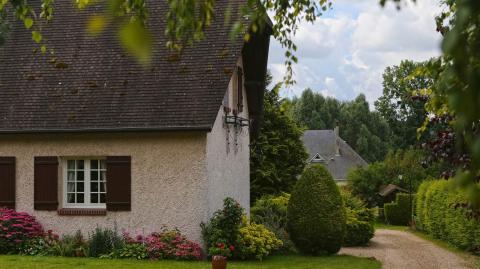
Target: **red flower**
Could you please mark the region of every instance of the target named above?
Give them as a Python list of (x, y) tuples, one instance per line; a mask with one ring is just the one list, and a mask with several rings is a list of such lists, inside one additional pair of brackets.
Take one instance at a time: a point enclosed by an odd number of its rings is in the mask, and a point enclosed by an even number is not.
[(222, 243), (218, 243), (217, 246), (218, 247), (221, 249), (224, 249), (225, 245)]
[(235, 249), (236, 248), (232, 245), (230, 245), (229, 249), (231, 250), (229, 251), (234, 251)]

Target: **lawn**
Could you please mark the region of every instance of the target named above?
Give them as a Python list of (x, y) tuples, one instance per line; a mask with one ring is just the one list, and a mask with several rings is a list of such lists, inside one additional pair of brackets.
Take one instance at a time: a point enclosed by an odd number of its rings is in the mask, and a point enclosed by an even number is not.
[[(17, 269), (62, 269), (66, 268), (71, 269), (165, 269), (178, 269), (182, 268), (195, 269), (207, 269), (211, 268), (210, 263), (206, 262), (155, 261), (115, 260), (92, 259), (84, 258), (35, 257), (17, 256), (0, 256), (0, 268)], [(262, 262), (233, 262), (228, 264), (228, 269), (248, 269), (252, 268), (269, 269), (280, 269), (284, 268), (309, 269), (323, 268), (334, 269), (348, 269), (352, 268), (359, 269), (377, 269), (381, 268), (380, 262), (368, 259), (342, 255), (337, 256), (327, 257), (280, 256), (271, 257)]]
[(409, 231), (410, 229), (409, 227), (405, 226), (398, 226), (392, 225), (381, 223), (375, 223), (375, 229), (385, 229), (401, 231)]

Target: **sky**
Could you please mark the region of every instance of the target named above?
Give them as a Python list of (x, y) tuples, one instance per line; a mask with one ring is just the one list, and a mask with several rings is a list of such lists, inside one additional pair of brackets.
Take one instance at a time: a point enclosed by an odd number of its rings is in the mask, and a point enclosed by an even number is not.
[[(294, 78), (298, 83), (280, 92), (283, 97), (299, 96), (305, 88), (309, 88), (326, 96), (331, 96), (343, 100), (351, 100), (363, 92), (372, 106), (376, 99), (382, 95), (382, 73), (387, 66), (398, 65), (404, 59), (419, 61), (427, 60), (440, 54), (440, 47), (441, 35), (437, 32), (434, 19), (441, 11), (437, 0), (419, 0), (415, 3), (411, 2), (405, 3), (399, 12), (392, 3), (384, 8), (379, 7), (378, 0), (332, 0), (333, 4), (332, 9), (324, 14), (313, 24), (305, 22), (301, 24), (294, 40), (298, 47), (297, 55), (299, 59), (298, 63), (294, 67)], [(269, 69), (272, 73), (274, 83), (281, 81), (285, 73), (284, 56), (284, 50), (272, 37), (269, 59)]]

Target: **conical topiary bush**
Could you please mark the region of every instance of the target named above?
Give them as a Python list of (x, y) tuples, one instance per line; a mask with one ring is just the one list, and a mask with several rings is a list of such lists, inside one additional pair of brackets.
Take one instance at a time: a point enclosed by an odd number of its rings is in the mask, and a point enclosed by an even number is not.
[(340, 250), (344, 236), (346, 223), (344, 210), (341, 196), (338, 188), (332, 177), (323, 165), (312, 165), (305, 170), (296, 184), (291, 195), (287, 213), (287, 225), (290, 236), (299, 251), (305, 254), (318, 255), (325, 255), (337, 253)]

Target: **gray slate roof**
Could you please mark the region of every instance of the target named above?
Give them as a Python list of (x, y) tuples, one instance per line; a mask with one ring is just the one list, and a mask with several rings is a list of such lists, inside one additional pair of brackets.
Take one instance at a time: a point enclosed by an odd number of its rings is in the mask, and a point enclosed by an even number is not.
[(85, 23), (89, 16), (100, 12), (103, 7), (97, 6), (81, 11), (73, 7), (72, 1), (56, 1), (53, 23), (44, 28), (43, 34), (50, 49), (54, 49), (55, 56), (32, 51), (36, 47), (29, 33), (20, 22), (14, 22), (12, 32), (5, 45), (0, 48), (0, 132), (11, 132), (15, 133), (51, 131), (128, 130), (177, 130), (182, 129), (209, 130), (213, 124), (225, 93), (233, 70), (243, 48), (242, 38), (232, 41), (229, 37), (230, 25), (225, 26), (223, 15), (228, 4), (235, 8), (241, 0), (216, 1), (216, 21), (206, 32), (206, 39), (191, 47), (187, 47), (179, 59), (175, 57), (165, 47), (166, 38), (164, 34), (167, 8), (167, 1), (149, 0), (149, 25), (154, 37), (154, 57), (151, 65), (146, 68), (138, 65), (134, 58), (127, 56), (117, 40), (115, 29), (108, 29), (95, 40), (85, 34)]
[[(368, 165), (368, 163), (357, 153), (342, 139), (340, 137), (336, 138), (334, 130), (308, 130), (304, 132), (302, 139), (309, 155), (308, 161), (310, 162), (318, 153), (326, 162), (320, 162), (325, 165), (335, 180), (345, 180), (347, 174), (351, 169)], [(335, 142), (337, 138), (338, 142), (340, 156), (336, 156)]]

